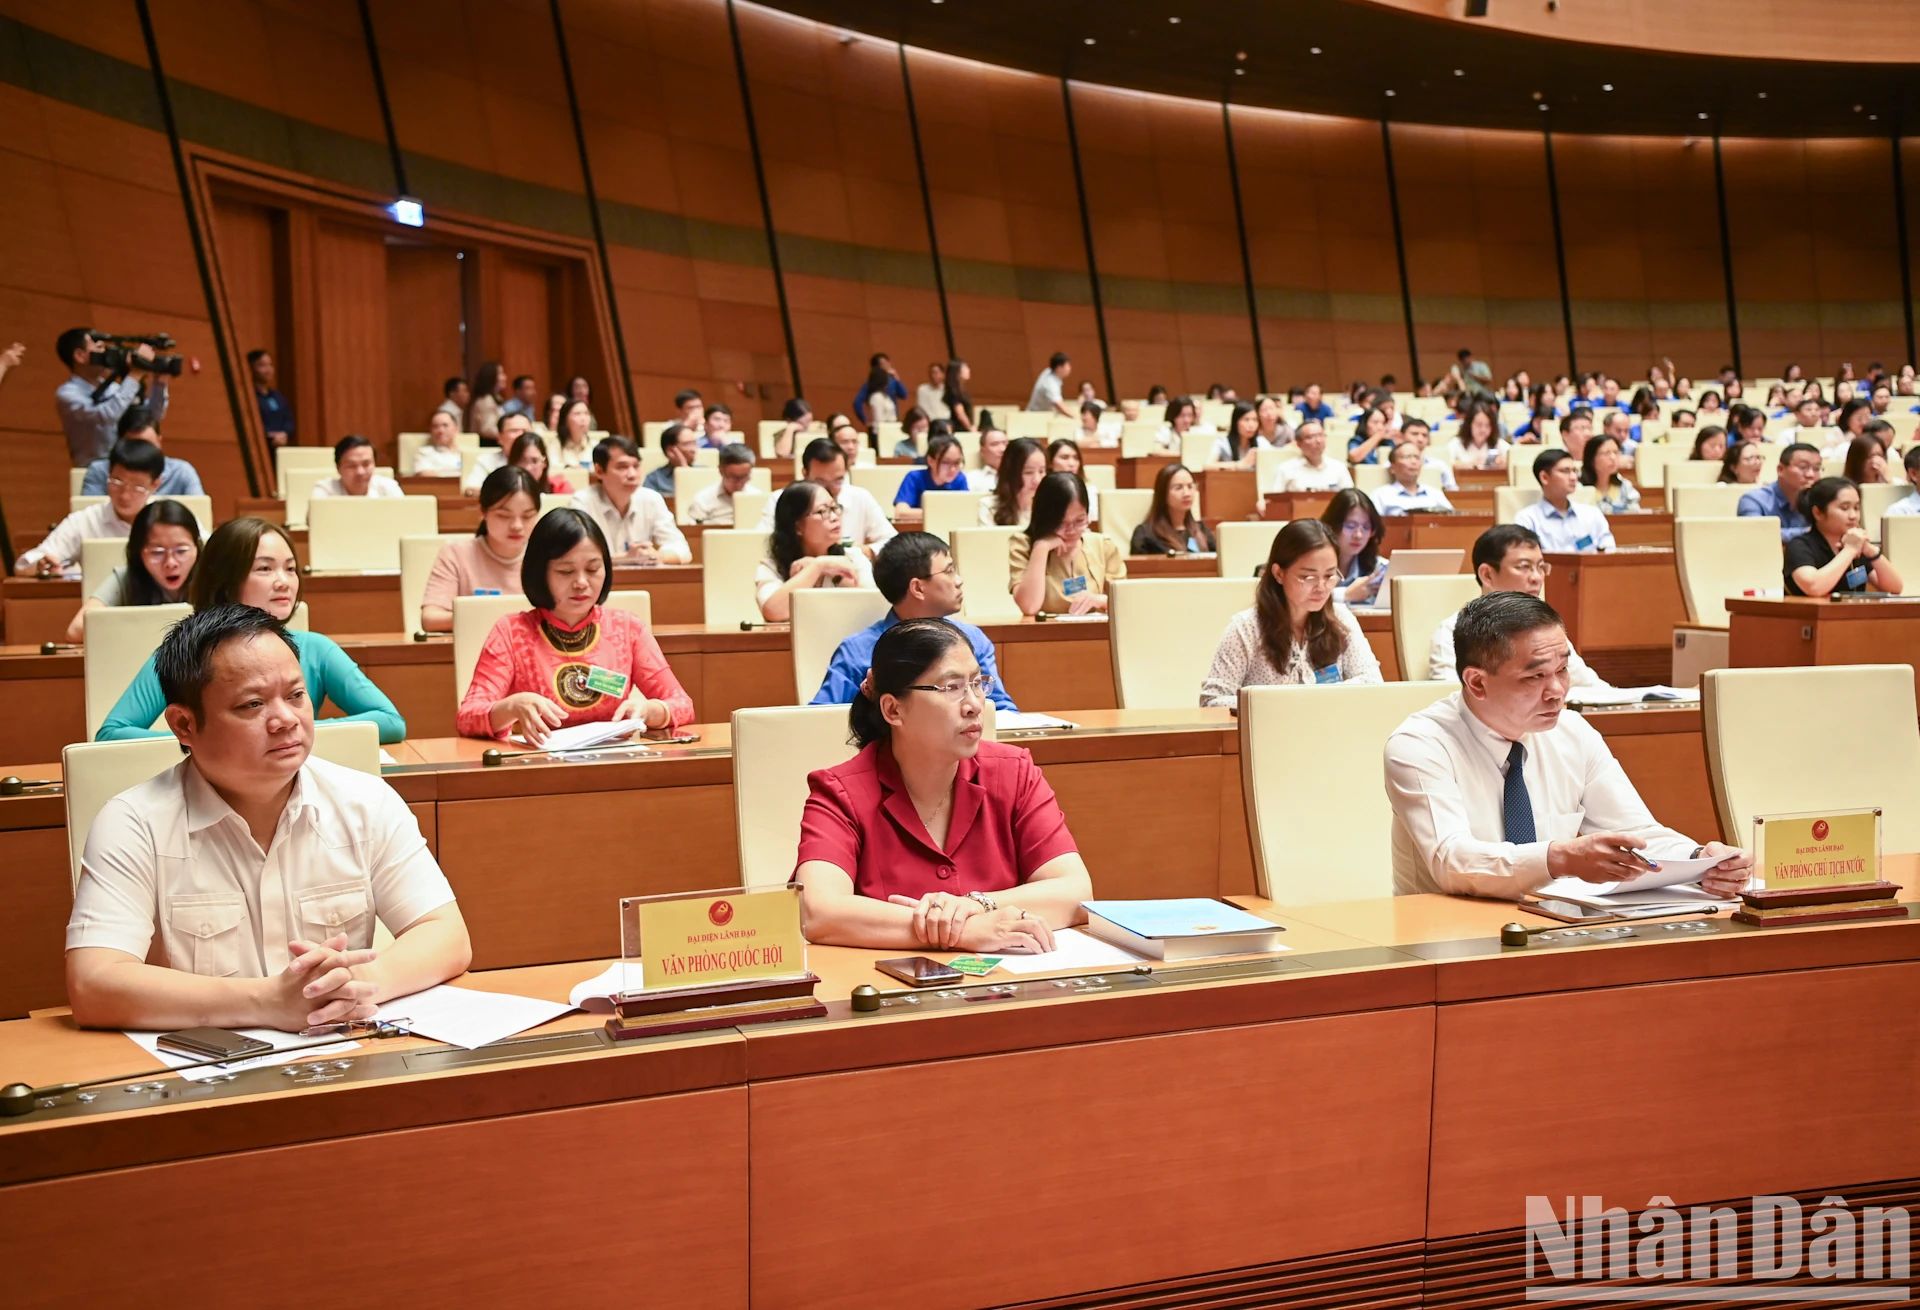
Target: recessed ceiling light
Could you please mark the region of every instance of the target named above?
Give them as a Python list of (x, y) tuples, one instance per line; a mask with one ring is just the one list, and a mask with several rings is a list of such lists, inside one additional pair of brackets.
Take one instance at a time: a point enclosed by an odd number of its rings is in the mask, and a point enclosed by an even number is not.
[(1856, 104), (1852, 107), (1854, 112), (1857, 113), (1862, 112), (1864, 106)]
[(1453, 75), (1457, 77), (1465, 77), (1465, 70), (1457, 68), (1453, 70)]
[(1601, 89), (1606, 92), (1611, 92), (1615, 89), (1612, 84), (1608, 83), (1609, 84), (1603, 84)]
[(1316, 56), (1320, 55), (1322, 52), (1322, 48), (1315, 46), (1310, 48), (1309, 53)]
[(1384, 94), (1388, 97), (1393, 97), (1396, 95), (1396, 91), (1392, 89), (1387, 89)]
[(1181, 21), (1179, 16), (1169, 16), (1168, 23), (1178, 25)]
[(1248, 56), (1247, 51), (1240, 51), (1236, 53), (1236, 60), (1243, 62), (1247, 60)]
[(1699, 119), (1704, 120), (1710, 116), (1705, 112), (1699, 112), (1697, 116)]
[(1234, 71), (1236, 75), (1243, 76), (1245, 72), (1245, 68), (1236, 68)]
[(1768, 93), (1764, 91), (1757, 92), (1757, 98), (1764, 100), (1768, 97)]
[(1090, 46), (1096, 44), (1096, 38), (1088, 37), (1084, 39), (1084, 44)]
[(1550, 106), (1543, 102), (1537, 107), (1544, 112), (1549, 110)]
[(1877, 121), (1878, 115), (1876, 114), (1868, 114), (1869, 121)]

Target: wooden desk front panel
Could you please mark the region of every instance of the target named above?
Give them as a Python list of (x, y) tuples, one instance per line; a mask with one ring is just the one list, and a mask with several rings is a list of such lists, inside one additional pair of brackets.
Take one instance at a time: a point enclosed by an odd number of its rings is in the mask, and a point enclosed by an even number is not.
[[(747, 1305), (748, 1093), (734, 1087), (256, 1150), (0, 1188), (0, 1267), (5, 1267), (11, 1308), (161, 1303), (256, 1307), (313, 1281), (295, 1272), (314, 1261), (332, 1260), (337, 1281), (379, 1301), (434, 1305), (666, 1306), (743, 1308)], [(219, 1250), (217, 1278), (188, 1253)]]
[(0, 724), (4, 724), (5, 757), (10, 760), (59, 760), (63, 747), (85, 737), (85, 696), (81, 654), (74, 651), (45, 656), (24, 651), (0, 659)]
[(1658, 822), (1703, 842), (1721, 838), (1718, 812), (1713, 800), (1710, 772), (1704, 746), (1701, 711), (1694, 709), (1629, 710), (1590, 712), (1586, 719), (1604, 734), (1607, 745)]
[(1600, 1195), (1607, 1204), (1638, 1208), (1657, 1195), (1688, 1203), (1819, 1188), (1846, 1189), (1866, 1182), (1920, 1176), (1920, 1129), (1913, 1116), (1914, 1052), (1920, 1045), (1920, 963), (1898, 963), (1607, 988), (1440, 1006), (1436, 1030), (1429, 1238), (1519, 1227), (1527, 1195)]
[(72, 906), (70, 861), (65, 825), (0, 831), (0, 887), (4, 887), (4, 945), (0, 947), (0, 1019), (23, 1017), (32, 1009), (67, 1004), (64, 986), (64, 935)]
[(64, 642), (67, 628), (82, 602), (79, 581), (8, 578), (4, 582), (5, 639), (8, 644), (37, 646), (45, 641)]
[[(1433, 1011), (1414, 1007), (754, 1083), (750, 1088), (754, 1157), (750, 1228), (752, 1301), (756, 1309), (880, 1304), (967, 1310), (1414, 1239), (1422, 1232), (1425, 1208)], [(887, 1219), (913, 1212), (902, 1179), (967, 1178), (1002, 1191), (1014, 1210), (982, 1231), (981, 1258), (945, 1258), (941, 1245), (887, 1236)]]
[(1067, 713), (1077, 710), (1118, 708), (1112, 672), (1110, 646), (1103, 627), (1098, 640), (1058, 640), (996, 641), (996, 654), (1002, 682), (1015, 703), (1027, 711)]

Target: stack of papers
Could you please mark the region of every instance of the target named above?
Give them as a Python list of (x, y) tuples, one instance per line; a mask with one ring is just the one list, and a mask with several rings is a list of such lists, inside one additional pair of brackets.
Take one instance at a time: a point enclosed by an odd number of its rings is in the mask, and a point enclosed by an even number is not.
[[(604, 721), (580, 724), (552, 730), (543, 745), (534, 748), (554, 752), (588, 748), (627, 738), (645, 729), (644, 721), (637, 719), (615, 721)], [(532, 747), (531, 743), (517, 736), (512, 739), (516, 745)]]
[(1131, 968), (1145, 958), (1075, 929), (1062, 927), (1053, 932), (1055, 949), (1048, 953), (1029, 955), (1007, 955), (1000, 957), (997, 969), (1017, 975), (1077, 971), (1095, 971), (1112, 968)]
[(998, 711), (995, 717), (995, 732), (1048, 729), (1074, 729), (1080, 727), (1077, 723), (1040, 713), (1026, 712)]
[(468, 1049), (481, 1047), (547, 1022), (575, 1008), (571, 1003), (552, 1002), (509, 994), (480, 991), (441, 984), (383, 1004), (376, 1011), (376, 1018), (385, 1021), (405, 1019), (407, 1028), (416, 1035)]
[(1537, 899), (1557, 899), (1588, 907), (1649, 914), (1738, 904), (1737, 898), (1713, 897), (1697, 884), (1700, 877), (1720, 861), (1717, 857), (1695, 859), (1663, 859), (1659, 867), (1633, 879), (1609, 883), (1596, 883), (1574, 878), (1553, 879), (1533, 893)]
[(1621, 706), (1645, 703), (1697, 703), (1700, 699), (1699, 688), (1677, 688), (1661, 685), (1634, 688), (1573, 688), (1568, 695), (1569, 704), (1591, 706)]

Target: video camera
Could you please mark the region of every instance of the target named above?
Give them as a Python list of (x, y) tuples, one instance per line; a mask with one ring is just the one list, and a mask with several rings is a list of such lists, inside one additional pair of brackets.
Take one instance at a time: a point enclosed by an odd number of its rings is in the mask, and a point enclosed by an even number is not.
[[(116, 380), (125, 377), (131, 369), (137, 368), (152, 374), (174, 377), (182, 374), (185, 359), (179, 354), (158, 353), (171, 350), (177, 344), (171, 336), (163, 333), (147, 335), (130, 335), (112, 334), (88, 330), (94, 346), (88, 360), (93, 366), (107, 368)], [(149, 346), (157, 353), (150, 359), (140, 357), (136, 352), (141, 345)]]

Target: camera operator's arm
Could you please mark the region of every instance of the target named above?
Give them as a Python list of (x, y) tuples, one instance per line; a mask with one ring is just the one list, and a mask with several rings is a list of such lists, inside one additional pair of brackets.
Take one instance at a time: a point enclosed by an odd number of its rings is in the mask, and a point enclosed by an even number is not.
[(23, 343), (13, 342), (4, 352), (0, 352), (0, 381), (4, 381), (7, 374), (15, 367), (21, 363), (24, 355), (25, 347)]
[[(168, 377), (163, 374), (154, 374), (149, 377), (146, 405), (151, 409), (154, 421), (156, 425), (164, 419), (169, 397)], [(138, 357), (151, 361), (156, 353), (150, 345), (142, 344), (135, 353)]]

